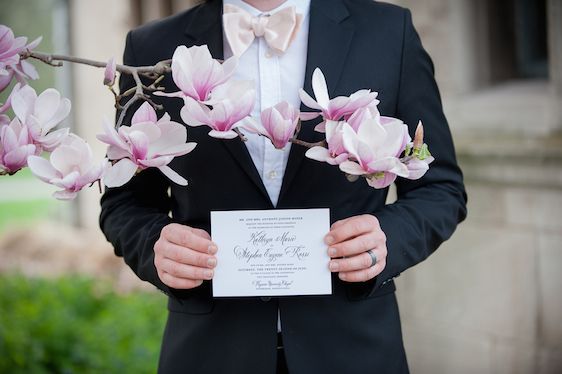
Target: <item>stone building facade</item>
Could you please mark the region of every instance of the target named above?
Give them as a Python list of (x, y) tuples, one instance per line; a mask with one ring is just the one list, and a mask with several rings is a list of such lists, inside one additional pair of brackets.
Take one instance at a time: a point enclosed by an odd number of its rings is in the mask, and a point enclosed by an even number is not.
[[(413, 373), (562, 373), (562, 229), (562, 0), (505, 0), (492, 2), (485, 0), (393, 0), (398, 4), (410, 8), (421, 38), (434, 61), (445, 108), (456, 143), (459, 161), (464, 171), (469, 197), (469, 216), (453, 237), (426, 261), (397, 278), (398, 293), (410, 366)], [(72, 50), (74, 54), (100, 59), (121, 55), (126, 31), (135, 25), (188, 7), (193, 2), (172, 0), (90, 1), (70, 1)], [(100, 78), (77, 66), (74, 90), (75, 120), (79, 132), (90, 137), (99, 131), (98, 120), (104, 114), (111, 119), (112, 96), (100, 91)], [(88, 190), (79, 201), (81, 222), (87, 226), (96, 227), (99, 194)], [(99, 28), (100, 19), (104, 19), (104, 29)]]

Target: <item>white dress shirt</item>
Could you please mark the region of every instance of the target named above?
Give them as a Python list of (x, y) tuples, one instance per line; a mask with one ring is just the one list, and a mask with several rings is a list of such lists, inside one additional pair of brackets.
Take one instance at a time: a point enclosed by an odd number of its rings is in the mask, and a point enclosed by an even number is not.
[[(251, 80), (255, 82), (256, 94), (255, 105), (251, 116), (260, 122), (261, 111), (282, 101), (286, 101), (298, 109), (301, 103), (298, 93), (299, 89), (303, 87), (305, 75), (308, 40), (310, 0), (288, 0), (275, 9), (265, 13), (240, 0), (224, 0), (223, 4), (231, 4), (245, 10), (253, 16), (266, 15), (289, 6), (295, 6), (297, 12), (303, 15), (302, 23), (296, 37), (285, 52), (279, 55), (271, 51), (263, 37), (257, 37), (243, 54), (239, 58), (239, 63), (232, 79), (241, 80)], [(265, 187), (273, 206), (277, 204), (289, 155), (291, 144), (287, 144), (282, 150), (275, 149), (268, 139), (260, 135), (245, 133), (247, 140), (245, 144)], [(233, 53), (225, 36), (223, 35), (224, 59), (231, 57)], [(281, 331), (281, 319), (278, 311), (278, 331)]]
[[(302, 23), (296, 37), (285, 52), (279, 55), (271, 51), (263, 37), (257, 37), (245, 52), (239, 58), (239, 64), (233, 77), (237, 80), (251, 80), (255, 82), (256, 92), (256, 100), (252, 116), (259, 121), (261, 111), (282, 101), (286, 101), (297, 108), (301, 105), (298, 90), (303, 87), (305, 74), (308, 38), (310, 0), (288, 0), (277, 8), (267, 12), (263, 12), (253, 7), (242, 0), (224, 0), (224, 4), (230, 4), (238, 7), (246, 11), (253, 16), (266, 15), (286, 7), (295, 6), (297, 12), (303, 15)], [(275, 149), (269, 140), (262, 136), (245, 133), (248, 140), (245, 144), (270, 198), (273, 205), (277, 204), (290, 150), (290, 143), (282, 150)], [(226, 59), (234, 55), (224, 36), (224, 58)]]

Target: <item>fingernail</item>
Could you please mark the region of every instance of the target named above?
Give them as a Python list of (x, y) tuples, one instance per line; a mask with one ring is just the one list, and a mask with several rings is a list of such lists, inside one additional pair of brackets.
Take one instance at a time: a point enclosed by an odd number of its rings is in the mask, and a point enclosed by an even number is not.
[(329, 248), (328, 251), (329, 256), (333, 257), (334, 256), (335, 256), (337, 252), (335, 248)]
[(217, 260), (214, 258), (209, 258), (207, 261), (208, 268), (209, 267), (214, 268), (216, 265), (217, 264)]
[(339, 273), (339, 278), (343, 280), (345, 280), (347, 277), (345, 273)]
[(213, 275), (213, 271), (209, 270), (205, 271), (205, 275), (204, 273), (206, 279), (212, 279)]
[(331, 245), (334, 241), (334, 240), (333, 236), (329, 235), (327, 235), (324, 239), (324, 240), (327, 245)]
[(214, 255), (216, 252), (217, 254), (218, 249), (216, 245), (212, 244), (210, 245), (209, 245), (208, 249), (208, 253)]
[(329, 267), (332, 272), (336, 272), (338, 270), (339, 266), (339, 264), (337, 262), (333, 261), (331, 263), (330, 261)]

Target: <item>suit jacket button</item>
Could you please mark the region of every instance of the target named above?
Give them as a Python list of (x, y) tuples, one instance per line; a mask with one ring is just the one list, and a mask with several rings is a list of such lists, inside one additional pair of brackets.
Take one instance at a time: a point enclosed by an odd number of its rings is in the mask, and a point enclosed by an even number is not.
[(271, 300), (271, 297), (260, 297), (260, 298), (263, 302), (267, 302)]

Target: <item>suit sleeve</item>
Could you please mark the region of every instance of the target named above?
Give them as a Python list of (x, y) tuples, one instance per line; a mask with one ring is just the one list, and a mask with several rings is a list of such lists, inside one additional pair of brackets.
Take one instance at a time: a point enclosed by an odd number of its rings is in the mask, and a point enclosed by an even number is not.
[(425, 140), (435, 160), (426, 174), (416, 182), (400, 178), (396, 181), (398, 200), (394, 203), (386, 206), (375, 213), (387, 238), (388, 255), (386, 268), (375, 279), (374, 290), (400, 273), (425, 259), (438, 248), (440, 244), (450, 237), (458, 224), (466, 217), (466, 197), (462, 174), (457, 164), (452, 137), (443, 110), (437, 85), (434, 78), (434, 69), (431, 59), (423, 48), (419, 37), (413, 25), (410, 12), (406, 10), (404, 14), (404, 37), (399, 88), (397, 104), (397, 117), (410, 125), (410, 130), (412, 134), (419, 119), (424, 122)]
[[(127, 184), (118, 188), (108, 188), (102, 197), (101, 204), (100, 226), (108, 241), (113, 245), (116, 255), (123, 257), (125, 261), (137, 275), (141, 279), (150, 282), (165, 293), (169, 293), (170, 289), (159, 279), (154, 263), (154, 254), (153, 247), (158, 238), (163, 227), (173, 221), (169, 216), (170, 202), (167, 179), (155, 168), (149, 168), (138, 174)], [(136, 66), (131, 31), (127, 36), (123, 60), (126, 65)], [(121, 75), (119, 83), (121, 93), (134, 86), (134, 81), (130, 75)], [(128, 124), (134, 112), (140, 104), (129, 110), (123, 123)]]

